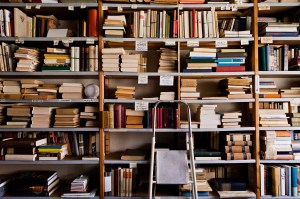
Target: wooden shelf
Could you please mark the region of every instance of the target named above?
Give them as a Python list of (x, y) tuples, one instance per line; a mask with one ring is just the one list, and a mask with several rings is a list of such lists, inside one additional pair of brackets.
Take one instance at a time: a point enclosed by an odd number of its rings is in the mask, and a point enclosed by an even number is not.
[(98, 132), (99, 130), (99, 128), (87, 128), (83, 127), (73, 128), (66, 127), (64, 128), (0, 128), (0, 132), (35, 132), (39, 131), (42, 132), (57, 131), (61, 131), (70, 132), (74, 131), (79, 132)]
[(37, 71), (35, 72), (1, 72), (0, 75), (1, 78), (26, 78), (35, 78), (40, 79), (44, 78), (53, 79), (63, 78), (68, 79), (76, 78), (77, 79), (98, 79), (99, 74), (97, 73), (99, 72), (87, 72), (83, 71), (79, 72), (67, 71), (60, 71), (56, 72), (46, 71), (41, 72)]
[(5, 99), (0, 99), (0, 102), (3, 103), (98, 103), (99, 101), (99, 99), (58, 99), (40, 100), (23, 100)]
[(98, 7), (98, 3), (2, 3), (1, 2), (0, 7), (18, 7), (22, 8), (27, 6), (31, 6), (33, 8), (39, 5), (42, 7), (52, 7), (50, 8), (56, 7), (54, 8), (60, 7), (64, 7), (68, 8), (70, 5), (76, 7), (82, 7), (82, 5), (83, 5), (88, 8), (91, 7)]
[[(240, 127), (238, 128), (196, 128), (198, 129), (193, 128), (192, 131), (193, 132), (212, 132), (219, 131), (217, 132), (240, 131), (253, 131), (256, 129), (253, 127)], [(147, 133), (152, 132), (152, 128), (135, 129), (125, 128), (119, 128), (121, 129), (116, 128), (112, 129), (108, 128), (105, 128), (104, 131), (108, 132), (112, 132), (116, 133), (121, 132), (140, 132)], [(156, 132), (186, 132), (189, 130), (187, 129), (182, 129), (158, 128), (157, 127)], [(300, 127), (299, 128), (300, 130)]]

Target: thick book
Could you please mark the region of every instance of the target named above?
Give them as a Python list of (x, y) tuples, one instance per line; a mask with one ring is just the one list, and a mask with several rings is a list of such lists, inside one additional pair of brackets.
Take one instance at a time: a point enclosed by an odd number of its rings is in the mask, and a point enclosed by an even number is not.
[(97, 21), (98, 17), (98, 13), (97, 9), (89, 9), (88, 12), (88, 33), (89, 37), (97, 37), (98, 35), (98, 19)]
[(47, 143), (47, 138), (13, 138), (8, 140), (2, 141), (0, 141), (0, 147), (11, 147), (9, 148), (18, 147), (34, 147), (42, 145)]
[(221, 156), (221, 152), (216, 150), (199, 149), (198, 149), (195, 149), (194, 152), (194, 156), (197, 157), (217, 157)]
[(226, 153), (226, 160), (250, 160), (251, 158), (251, 153)]
[(250, 147), (248, 146), (225, 146), (225, 152), (228, 153), (249, 153), (250, 151)]
[(246, 191), (247, 189), (247, 182), (244, 181), (240, 179), (232, 178), (217, 178), (212, 182), (214, 182), (215, 188), (219, 191)]
[(147, 155), (147, 151), (140, 149), (127, 149), (122, 153), (121, 158), (121, 160), (136, 161), (141, 160), (145, 160)]

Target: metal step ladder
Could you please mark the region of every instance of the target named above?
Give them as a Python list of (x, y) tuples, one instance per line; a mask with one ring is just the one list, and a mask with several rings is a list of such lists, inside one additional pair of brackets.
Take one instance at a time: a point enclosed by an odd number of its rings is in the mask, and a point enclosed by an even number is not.
[[(152, 138), (150, 167), (149, 186), (148, 194), (150, 199), (155, 198), (155, 188), (153, 191), (153, 184), (156, 188), (156, 184), (192, 184), (192, 199), (198, 199), (195, 170), (194, 153), (193, 141), (191, 123), (191, 113), (189, 105), (185, 102), (180, 100), (174, 100), (172, 101), (158, 101), (154, 106), (154, 114), (152, 124), (152, 129), (153, 133)], [(156, 132), (157, 108), (160, 103), (168, 104), (172, 104), (176, 103), (185, 105), (187, 109), (188, 121), (188, 135), (186, 139), (186, 150), (158, 150), (155, 148), (156, 140)], [(172, 164), (175, 160), (176, 164)], [(188, 155), (189, 153), (189, 159)], [(156, 171), (153, 170), (156, 169)]]

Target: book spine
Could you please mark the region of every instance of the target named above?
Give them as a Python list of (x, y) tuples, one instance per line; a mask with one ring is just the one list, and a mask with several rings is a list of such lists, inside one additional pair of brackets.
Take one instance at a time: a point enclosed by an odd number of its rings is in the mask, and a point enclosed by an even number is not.
[(226, 153), (226, 159), (229, 160), (247, 160), (251, 159), (251, 153)]
[(109, 112), (108, 110), (109, 114), (109, 128), (114, 128), (114, 104), (109, 104)]
[(122, 105), (120, 104), (115, 104), (114, 107), (114, 128), (122, 128)]
[(88, 36), (91, 37), (97, 37), (98, 35), (98, 24), (97, 26), (98, 22), (97, 17), (98, 17), (98, 13), (97, 9), (89, 9), (88, 14), (88, 34), (89, 32)]
[(249, 153), (250, 151), (250, 147), (248, 146), (225, 146), (225, 152), (228, 153)]
[(298, 196), (298, 180), (299, 182), (298, 175), (298, 170), (297, 166), (292, 166), (291, 170), (292, 182), (291, 184), (292, 188), (292, 196)]

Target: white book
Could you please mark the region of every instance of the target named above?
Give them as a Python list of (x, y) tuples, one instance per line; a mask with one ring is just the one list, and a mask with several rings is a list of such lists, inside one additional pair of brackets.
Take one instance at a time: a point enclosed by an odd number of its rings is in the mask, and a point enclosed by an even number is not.
[(95, 70), (93, 71), (98, 71), (99, 69), (99, 65), (98, 58), (99, 54), (98, 56), (99, 52), (99, 47), (100, 46), (96, 45), (95, 50), (95, 69), (94, 67)]
[(80, 47), (75, 47), (74, 50), (74, 71), (79, 71), (80, 65)]
[(9, 10), (5, 9), (4, 10), (4, 14), (5, 30), (6, 33), (4, 34), (9, 37), (12, 36), (11, 29), (11, 12)]
[(190, 35), (189, 29), (190, 31), (189, 24), (189, 11), (183, 11), (184, 13), (184, 38), (191, 38), (189, 37)]
[(202, 13), (203, 12), (199, 11), (197, 13), (198, 17), (197, 18), (198, 22), (197, 20), (198, 24), (198, 36), (199, 38), (203, 38), (203, 34), (202, 21)]
[(1, 37), (5, 37), (6, 36), (5, 27), (4, 14), (4, 10), (2, 9), (0, 9), (0, 35)]
[(149, 8), (147, 12), (147, 16), (146, 21), (147, 19), (146, 24), (146, 37), (149, 38), (150, 38), (151, 34), (151, 19), (152, 13), (150, 9)]
[(202, 12), (203, 14), (203, 18), (202, 16), (203, 23), (204, 37), (204, 38), (208, 38), (209, 34), (208, 29), (207, 16), (207, 12), (209, 11), (204, 11)]
[(207, 18), (208, 32), (208, 37), (210, 38), (214, 37), (213, 30), (214, 26), (213, 28), (213, 24), (212, 11), (207, 11)]
[(71, 47), (71, 66), (70, 71), (74, 71), (75, 67), (75, 47)]
[(145, 19), (145, 15), (144, 10), (140, 10), (139, 13), (139, 33), (138, 37), (143, 38), (144, 36), (144, 29)]

